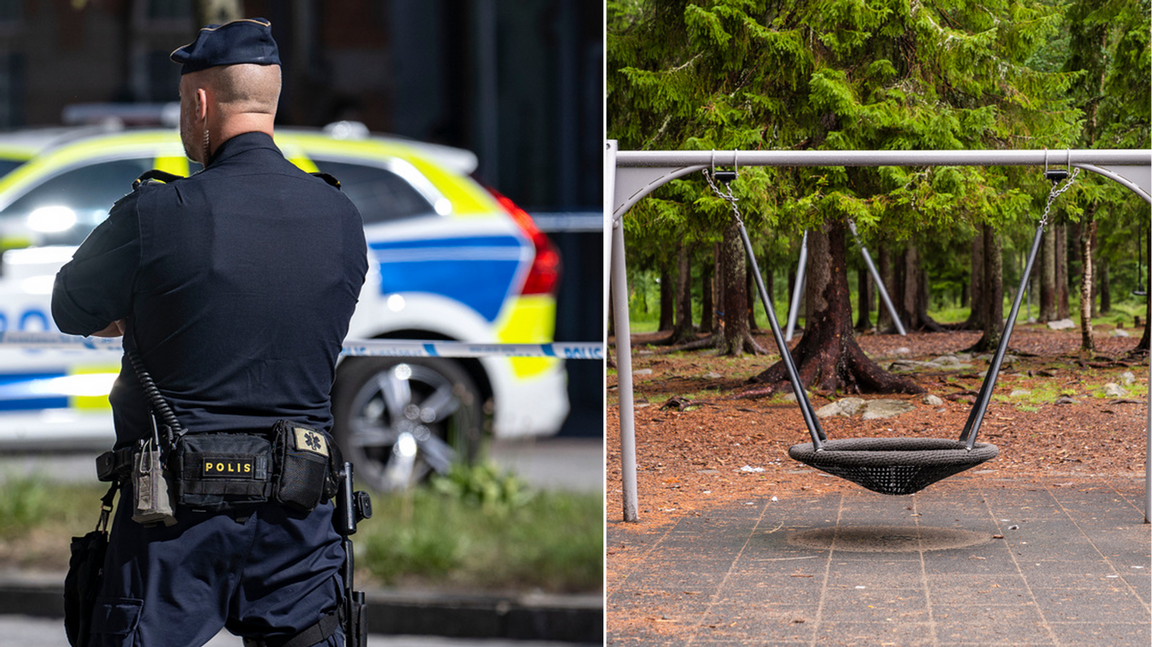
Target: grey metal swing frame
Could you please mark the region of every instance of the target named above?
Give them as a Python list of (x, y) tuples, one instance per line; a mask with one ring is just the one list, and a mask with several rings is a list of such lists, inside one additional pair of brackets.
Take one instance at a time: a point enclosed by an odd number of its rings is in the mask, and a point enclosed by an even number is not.
[[(604, 161), (605, 257), (610, 259), (610, 270), (605, 277), (605, 300), (611, 295), (611, 306), (615, 315), (621, 456), (623, 517), (625, 521), (638, 521), (634, 400), (633, 396), (623, 218), (630, 207), (655, 189), (669, 181), (703, 169), (724, 166), (747, 166), (1048, 166), (1048, 150), (881, 151), (620, 151), (614, 139), (606, 143)], [(1067, 150), (1064, 156), (1065, 167), (1087, 170), (1122, 184), (1152, 205), (1152, 150)], [(1152, 414), (1150, 410), (1146, 456), (1145, 502), (1145, 523), (1152, 508), (1152, 461), (1147, 460), (1152, 453)]]

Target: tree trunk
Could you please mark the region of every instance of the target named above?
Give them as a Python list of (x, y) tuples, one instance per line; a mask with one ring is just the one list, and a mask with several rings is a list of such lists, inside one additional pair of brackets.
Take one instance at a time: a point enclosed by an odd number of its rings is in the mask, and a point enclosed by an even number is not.
[(985, 280), (984, 244), (982, 231), (978, 230), (974, 236), (971, 247), (970, 269), (970, 313), (968, 318), (961, 327), (971, 330), (983, 330), (985, 326)]
[(658, 330), (662, 332), (670, 331), (674, 329), (675, 291), (674, 281), (668, 263), (661, 264), (659, 286), (659, 309)]
[(1056, 255), (1056, 229), (1054, 225), (1049, 227), (1043, 240), (1040, 256), (1039, 281), (1040, 282), (1039, 321), (1046, 322), (1057, 320)]
[[(824, 391), (921, 393), (925, 390), (909, 380), (889, 374), (864, 355), (856, 340), (852, 325), (852, 310), (847, 280), (845, 239), (846, 227), (843, 222), (834, 221), (809, 231), (809, 248), (807, 274), (807, 292), (808, 314), (803, 337), (792, 352), (803, 384)], [(790, 391), (786, 368), (781, 361), (754, 377), (753, 381), (766, 384), (764, 388), (757, 389), (754, 394), (770, 394), (779, 390)]]
[[(892, 280), (889, 284), (890, 296), (897, 316), (906, 329), (910, 326), (909, 322), (906, 284), (907, 280), (907, 259), (908, 249), (905, 248), (893, 255), (891, 272)], [(895, 331), (895, 325), (892, 330)]]
[[(1140, 341), (1136, 343), (1136, 347), (1128, 355), (1140, 357), (1149, 355), (1149, 346), (1152, 341), (1152, 300), (1145, 292), (1144, 299), (1144, 334), (1140, 336)], [(1149, 235), (1144, 236), (1144, 257), (1147, 261), (1144, 266), (1144, 289), (1152, 293), (1152, 218), (1144, 221), (1144, 229)], [(1152, 214), (1146, 206), (1144, 212), (1145, 216)]]
[(744, 352), (757, 353), (762, 352), (751, 338), (746, 313), (748, 302), (745, 287), (745, 253), (738, 228), (733, 222), (724, 230), (722, 246), (722, 277), (724, 310), (725, 314), (722, 337), (719, 344), (719, 355), (741, 356)]
[(724, 297), (723, 274), (723, 247), (722, 243), (718, 242), (713, 244), (713, 277), (715, 312), (712, 333), (717, 335), (721, 334), (724, 327), (725, 315), (723, 310), (725, 302)]
[(693, 324), (692, 307), (692, 293), (690, 251), (687, 244), (681, 244), (678, 251), (676, 285), (676, 320), (671, 340), (672, 344), (681, 344), (695, 339), (696, 328)]
[[(1092, 273), (1092, 288), (1091, 317), (1095, 318), (1100, 316), (1099, 296), (1100, 294), (1100, 282), (1101, 276), (1099, 266), (1100, 258), (1100, 254), (1097, 242), (1097, 227), (1095, 222), (1091, 223), (1090, 247), (1093, 255), (1090, 258)], [(1091, 208), (1093, 213), (1093, 220), (1096, 208), (1094, 204)]]
[(1064, 223), (1056, 226), (1056, 262), (1057, 318), (1062, 320), (1070, 317), (1069, 295), (1068, 248), (1067, 227)]
[(982, 235), (983, 258), (982, 291), (984, 297), (982, 318), (984, 322), (983, 335), (970, 350), (982, 353), (994, 349), (998, 346), (1003, 328), (1003, 275), (1002, 252), (999, 238), (990, 224), (984, 224)]
[(754, 271), (750, 263), (746, 265), (745, 278), (745, 291), (747, 306), (747, 321), (750, 333), (758, 332), (759, 330), (756, 320), (755, 305), (758, 298), (754, 275)]
[(902, 266), (899, 297), (897, 304), (898, 312), (907, 329), (920, 331), (925, 330), (939, 332), (945, 330), (928, 315), (928, 297), (926, 276), (923, 270), (922, 257), (915, 242), (910, 240), (902, 255)]
[(1094, 219), (1095, 205), (1091, 203), (1085, 211), (1085, 218), (1080, 227), (1080, 254), (1082, 262), (1082, 268), (1080, 286), (1080, 313), (1082, 341), (1081, 346), (1084, 351), (1094, 351), (1092, 315), (1093, 295), (1092, 239), (1094, 238), (1096, 223)]
[(1109, 276), (1109, 265), (1106, 257), (1101, 256), (1098, 268), (1099, 272), (1100, 315), (1106, 315), (1110, 313), (1111, 309), (1111, 292)]
[[(895, 287), (893, 266), (889, 244), (881, 241), (878, 247), (878, 272), (887, 290), (891, 291)], [(877, 303), (877, 330), (885, 334), (889, 334), (895, 331), (895, 325), (888, 310), (881, 301)], [(876, 298), (879, 299), (879, 289), (876, 289)]]
[(710, 261), (703, 265), (703, 270), (701, 274), (702, 302), (702, 312), (700, 330), (710, 332), (714, 330), (714, 319), (713, 315), (715, 302), (714, 297), (714, 262)]
[(854, 328), (858, 331), (866, 331), (872, 328), (870, 319), (872, 295), (870, 275), (866, 267), (862, 267), (857, 271), (858, 287), (858, 317)]
[[(771, 263), (765, 262), (763, 269), (765, 288), (769, 298), (775, 307), (774, 283), (775, 279), (775, 273)], [(759, 299), (758, 294), (754, 293), (749, 296), (750, 299)]]

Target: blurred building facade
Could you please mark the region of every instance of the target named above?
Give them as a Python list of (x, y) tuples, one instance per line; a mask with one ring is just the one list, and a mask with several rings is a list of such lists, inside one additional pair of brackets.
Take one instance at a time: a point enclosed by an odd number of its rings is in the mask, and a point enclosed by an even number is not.
[[(341, 119), (359, 120), (372, 129), (466, 148), (479, 154), (481, 178), (530, 208), (541, 210), (599, 209), (602, 123), (603, 4), (564, 0), (243, 0), (243, 14), (270, 18), (285, 66), (284, 93), (278, 121), (285, 125), (318, 126)], [(169, 52), (194, 38), (197, 27), (192, 0), (0, 0), (0, 130), (59, 123), (65, 106), (80, 103), (159, 103), (177, 100), (178, 67), (168, 60)]]
[[(557, 340), (586, 341), (602, 338), (602, 242), (597, 217), (602, 199), (603, 95), (603, 3), (565, 0), (241, 0), (241, 14), (271, 19), (285, 68), (278, 124), (313, 127), (344, 119), (360, 121), (370, 129), (473, 150), (479, 157), (478, 179), (500, 190), (533, 214), (583, 214), (582, 225), (549, 225), (549, 218), (537, 219), (560, 249), (565, 261), (558, 306)], [(0, 0), (0, 130), (60, 124), (66, 108), (80, 104), (160, 105), (178, 100), (179, 68), (167, 58), (173, 49), (192, 40), (199, 27), (194, 0)], [(574, 407), (602, 411), (602, 368), (594, 362), (569, 362)], [(565, 433), (592, 433), (591, 420), (582, 429)]]

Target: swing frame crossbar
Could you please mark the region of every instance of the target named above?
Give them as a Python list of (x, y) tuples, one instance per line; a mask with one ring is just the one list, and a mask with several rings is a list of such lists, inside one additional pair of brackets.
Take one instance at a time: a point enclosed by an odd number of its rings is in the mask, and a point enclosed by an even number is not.
[[(1043, 166), (1046, 175), (1050, 166), (1064, 166), (1069, 172), (1081, 168), (1122, 184), (1152, 205), (1152, 151), (1147, 150), (903, 151), (619, 151), (615, 140), (608, 140), (605, 151), (605, 256), (611, 264), (605, 280), (610, 282), (613, 313), (615, 318), (621, 449), (623, 520), (638, 521), (636, 478), (635, 426), (623, 226), (623, 216), (635, 203), (663, 184), (697, 171), (724, 166), (789, 166), (793, 167), (882, 166)], [(1150, 410), (1147, 429), (1145, 503), (1145, 523), (1149, 522), (1152, 496), (1152, 414)], [(973, 443), (980, 422), (971, 415), (959, 442), (979, 450), (987, 446)], [(809, 425), (815, 448), (825, 439), (814, 417)], [(986, 378), (981, 394), (990, 399), (992, 390)], [(774, 315), (768, 315), (774, 334), (780, 334)], [(1034, 248), (1044, 232), (1042, 223), (1033, 242)], [(757, 287), (763, 290), (762, 280), (756, 272)], [(800, 407), (804, 415), (812, 411), (810, 407)], [(999, 366), (989, 368), (992, 377)], [(751, 246), (744, 232), (746, 249)], [(978, 402), (972, 414), (981, 409)], [(796, 396), (804, 397), (802, 388)]]

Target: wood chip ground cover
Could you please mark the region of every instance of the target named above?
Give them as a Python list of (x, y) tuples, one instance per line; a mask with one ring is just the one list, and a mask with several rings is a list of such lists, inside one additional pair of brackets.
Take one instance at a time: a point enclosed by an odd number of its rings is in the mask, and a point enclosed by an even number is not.
[[(779, 359), (775, 356), (716, 357), (713, 350), (665, 353), (657, 346), (645, 346), (662, 338), (658, 333), (633, 336), (633, 349), (636, 437), (641, 524), (628, 524), (630, 531), (644, 533), (696, 511), (744, 500), (806, 496), (857, 487), (789, 459), (787, 447), (809, 440), (796, 404), (779, 395), (766, 400), (739, 397), (749, 378)], [(1000, 447), (1000, 456), (977, 469), (975, 477), (1014, 480), (1083, 480), (1098, 475), (1140, 477), (1144, 472), (1148, 382), (1148, 360), (1138, 363), (1125, 359), (1142, 331), (1132, 330), (1133, 339), (1096, 335), (1097, 351), (1089, 357), (1080, 352), (1078, 331), (1051, 331), (1038, 326), (1018, 326), (1009, 349), (1020, 357), (1001, 371), (979, 438)], [(972, 359), (964, 369), (913, 370), (911, 376), (944, 404), (929, 407), (920, 396), (864, 394), (863, 399), (901, 399), (915, 405), (912, 412), (880, 420), (836, 416), (822, 421), (829, 438), (886, 437), (958, 437), (987, 370), (988, 360)], [(978, 332), (861, 335), (860, 346), (883, 366), (899, 359), (926, 361), (965, 350), (979, 338)], [(608, 524), (622, 519), (619, 417), (615, 370), (608, 377), (606, 512)], [(852, 394), (811, 393), (815, 408)], [(1107, 383), (1120, 383), (1128, 394), (1122, 398), (1102, 396)], [(609, 548), (608, 569), (626, 553)], [(774, 348), (771, 337), (757, 335), (762, 346)], [(1134, 382), (1122, 385), (1125, 372), (1133, 373)], [(1014, 391), (1030, 391), (1029, 395), (1008, 396)]]

